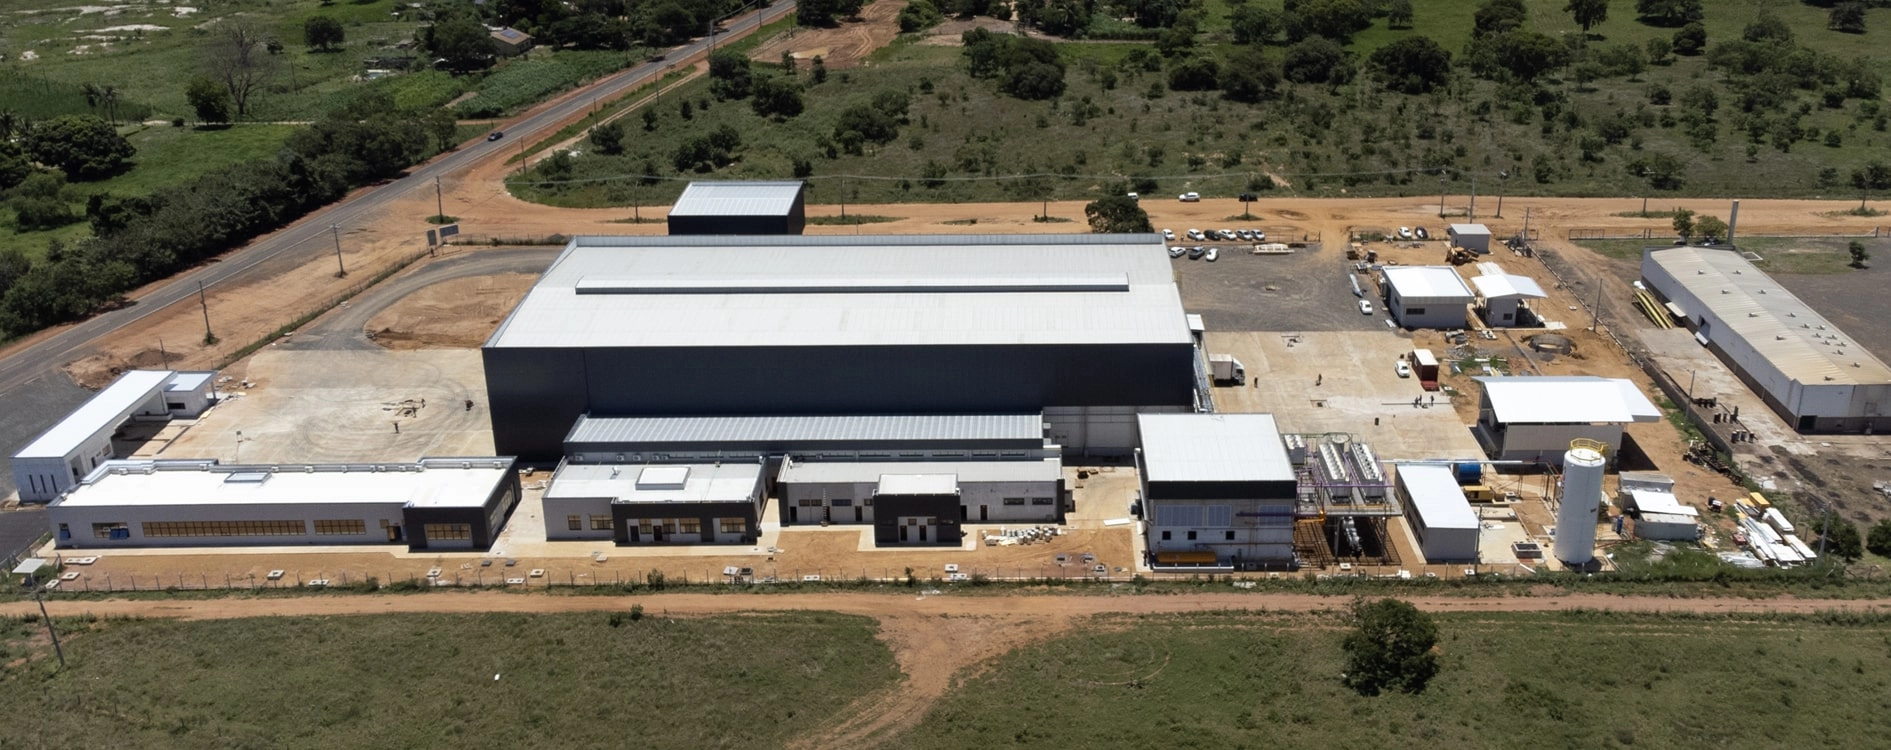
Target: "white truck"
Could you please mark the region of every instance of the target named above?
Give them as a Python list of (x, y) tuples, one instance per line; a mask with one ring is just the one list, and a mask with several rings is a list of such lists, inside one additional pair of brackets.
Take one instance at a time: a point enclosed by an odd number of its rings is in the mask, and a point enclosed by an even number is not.
[(1209, 358), (1211, 379), (1217, 384), (1244, 385), (1246, 379), (1244, 365), (1231, 355), (1223, 354), (1211, 354)]

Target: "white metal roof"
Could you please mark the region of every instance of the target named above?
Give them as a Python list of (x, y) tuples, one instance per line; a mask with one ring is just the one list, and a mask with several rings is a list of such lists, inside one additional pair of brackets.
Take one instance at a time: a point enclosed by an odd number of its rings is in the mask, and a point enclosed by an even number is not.
[(1468, 302), (1472, 299), (1472, 294), (1454, 268), (1447, 266), (1399, 266), (1384, 268), (1383, 272), (1387, 283), (1395, 289), (1400, 297), (1410, 299), (1462, 299)]
[(175, 373), (166, 381), (165, 388), (166, 392), (183, 391), (196, 391), (217, 374), (213, 371), (185, 371)]
[(1043, 442), (1043, 419), (1040, 413), (1002, 414), (787, 416), (580, 417), (565, 440), (573, 444), (619, 443), (814, 442), (841, 441), (988, 441), (994, 439)]
[(576, 237), (487, 342), (488, 347), (634, 347), (971, 345), (1188, 343), (1191, 339), (1172, 268), (1158, 234), (1130, 235), (809, 236), (697, 237)]
[(1519, 297), (1533, 299), (1544, 299), (1548, 296), (1535, 280), (1527, 276), (1512, 274), (1487, 274), (1470, 278), (1479, 295), (1489, 299), (1509, 297)]
[(1455, 223), (1449, 225), (1449, 232), (1454, 235), (1459, 236), (1488, 236), (1492, 233), (1487, 226), (1482, 224), (1468, 223)]
[(1405, 487), (1413, 509), (1419, 516), (1424, 526), (1433, 529), (1479, 529), (1479, 520), (1449, 467), (1437, 465), (1402, 464), (1396, 467), (1398, 480)]
[(1138, 418), (1146, 477), (1148, 481), (1179, 482), (1294, 481), (1296, 476), (1271, 414), (1139, 414)]
[(1682, 504), (1674, 494), (1667, 492), (1643, 489), (1634, 489), (1629, 491), (1637, 510), (1643, 513), (1663, 513), (1697, 517), (1700, 513), (1696, 508)]
[(950, 473), (930, 473), (928, 474), (890, 474), (880, 477), (876, 490), (876, 495), (950, 495), (958, 493), (958, 476)]
[[(762, 469), (759, 463), (731, 463), (719, 464), (694, 464), (654, 467), (637, 464), (565, 464), (556, 471), (544, 495), (545, 499), (608, 497), (614, 502), (647, 503), (672, 502), (737, 502), (749, 500), (758, 487)], [(639, 479), (653, 470), (675, 473), (679, 468), (685, 479), (680, 485), (644, 483)]]
[(778, 476), (779, 482), (799, 484), (822, 483), (854, 483), (877, 482), (882, 475), (940, 473), (955, 475), (960, 483), (995, 482), (1055, 482), (1062, 477), (1060, 459), (1051, 458), (1039, 460), (993, 461), (869, 462), (833, 461), (789, 461), (782, 466)]
[(791, 211), (795, 201), (804, 188), (801, 181), (708, 181), (690, 183), (676, 201), (669, 212), (669, 216), (787, 216)]
[(1498, 421), (1513, 424), (1579, 424), (1650, 422), (1660, 421), (1662, 413), (1630, 380), (1592, 376), (1494, 376), (1473, 378), (1482, 384)]
[(48, 458), (61, 459), (103, 430), (113, 429), (141, 404), (157, 395), (175, 372), (167, 370), (132, 370), (124, 373), (110, 385), (96, 394), (15, 454), (14, 458)]
[(1792, 380), (1807, 384), (1875, 385), (1891, 383), (1891, 367), (1735, 251), (1709, 248), (1685, 247), (1649, 252), (1643, 262), (1660, 266), (1723, 323), (1709, 335), (1715, 338), (1737, 335)]
[(511, 471), (512, 458), (481, 457), (460, 459), (431, 458), (407, 464), (253, 465), (222, 465), (212, 460), (113, 460), (102, 464), (53, 505), (61, 506), (163, 506), (326, 503), (387, 503), (425, 507), (481, 507)]

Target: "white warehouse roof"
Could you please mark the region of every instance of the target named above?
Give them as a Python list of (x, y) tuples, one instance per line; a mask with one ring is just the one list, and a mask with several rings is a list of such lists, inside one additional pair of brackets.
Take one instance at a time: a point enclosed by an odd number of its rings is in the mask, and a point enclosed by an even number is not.
[(1438, 465), (1400, 464), (1396, 468), (1398, 479), (1406, 489), (1413, 509), (1418, 515), (1424, 526), (1429, 529), (1479, 529), (1480, 522), (1465, 496), (1453, 473), (1448, 467)]
[(785, 216), (791, 213), (795, 201), (804, 188), (801, 181), (713, 181), (690, 183), (669, 210), (669, 216)]
[[(1891, 383), (1891, 367), (1779, 284), (1737, 252), (1710, 248), (1686, 247), (1648, 252), (1644, 263), (1656, 263), (1705, 306), (1711, 308), (1711, 314), (1792, 380), (1807, 384), (1874, 385)], [(1729, 334), (1717, 330), (1708, 336), (1715, 339)]]
[(1138, 418), (1146, 479), (1153, 482), (1191, 482), (1296, 481), (1296, 475), (1281, 439), (1273, 416), (1268, 414), (1139, 414)]
[(42, 458), (63, 459), (72, 451), (101, 431), (115, 427), (143, 402), (156, 396), (175, 373), (167, 370), (132, 370), (124, 373), (110, 385), (96, 394), (15, 454), (14, 458)]
[(1038, 460), (986, 461), (855, 462), (851, 461), (787, 461), (782, 467), (778, 476), (780, 482), (793, 484), (877, 482), (883, 475), (908, 475), (934, 473), (954, 475), (960, 483), (1010, 482), (1055, 482), (1062, 478), (1061, 461), (1055, 458)]
[(738, 502), (748, 500), (757, 487), (763, 469), (759, 463), (731, 463), (721, 464), (700, 464), (647, 466), (639, 464), (565, 464), (556, 471), (543, 497), (548, 500), (567, 498), (610, 498), (615, 502), (651, 503), (666, 502)]
[(876, 495), (957, 495), (959, 488), (956, 475), (948, 473), (929, 473), (927, 474), (891, 474), (880, 477), (876, 490)]
[(158, 506), (329, 503), (396, 503), (421, 507), (482, 507), (513, 467), (513, 459), (500, 457), (429, 458), (413, 463), (391, 464), (265, 465), (222, 465), (213, 460), (113, 460), (102, 464), (53, 505), (58, 506)]
[(1158, 235), (1095, 235), (632, 237), (577, 237), (485, 344), (489, 347), (803, 347), (807, 346), (1187, 344), (1191, 339), (1170, 263)]
[(1546, 299), (1547, 295), (1539, 284), (1533, 279), (1527, 276), (1512, 274), (1487, 274), (1474, 277), (1470, 281), (1476, 288), (1478, 294), (1487, 299), (1514, 297), (1533, 299)]
[(1408, 299), (1433, 299), (1470, 301), (1474, 296), (1454, 268), (1447, 266), (1400, 266), (1383, 268), (1383, 273), (1387, 283), (1392, 286), (1400, 297)]
[(1592, 376), (1509, 376), (1473, 378), (1482, 384), (1498, 422), (1509, 424), (1579, 424), (1653, 422), (1661, 420), (1662, 413), (1630, 380)]
[(565, 439), (572, 444), (618, 443), (652, 443), (781, 442), (920, 441), (963, 442), (999, 439), (1041, 443), (1043, 439), (1043, 416), (1039, 413), (911, 415), (870, 415), (617, 417), (581, 416)]

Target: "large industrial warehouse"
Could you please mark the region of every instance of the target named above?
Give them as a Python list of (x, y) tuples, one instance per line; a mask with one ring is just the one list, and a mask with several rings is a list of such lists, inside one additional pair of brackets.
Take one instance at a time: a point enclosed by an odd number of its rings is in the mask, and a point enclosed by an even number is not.
[(1877, 432), (1891, 427), (1891, 368), (1735, 251), (1709, 248), (1689, 247), (1645, 251), (1640, 272), (1645, 283), (1680, 311), (1700, 342), (1709, 347), (1794, 429), (1800, 432)]
[(536, 462), (557, 459), (568, 432), (581, 415), (628, 416), (947, 414), (1042, 411), (1050, 440), (1072, 454), (1125, 455), (1135, 446), (1137, 413), (1193, 411), (1200, 402), (1194, 345), (1162, 241), (1155, 235), (912, 236), (576, 237), (482, 349), (496, 449)]

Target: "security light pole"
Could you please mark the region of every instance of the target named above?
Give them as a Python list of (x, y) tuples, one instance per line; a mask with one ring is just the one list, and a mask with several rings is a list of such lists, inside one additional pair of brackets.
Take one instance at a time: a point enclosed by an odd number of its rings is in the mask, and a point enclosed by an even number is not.
[(441, 178), (437, 175), (435, 179), (436, 193), (436, 200), (437, 210), (436, 221), (444, 223), (445, 219), (441, 186)]
[(218, 340), (214, 335), (212, 331), (207, 306), (207, 301), (205, 295), (203, 281), (198, 281), (199, 287), (200, 305), (202, 309), (205, 325), (205, 331), (204, 342), (207, 346), (216, 344)]
[(1502, 219), (1502, 206), (1507, 187), (1507, 180), (1510, 173), (1506, 170), (1499, 173), (1500, 181), (1500, 191), (1499, 198), (1495, 214), (1495, 218)]
[(334, 238), (338, 269), (337, 278), (344, 278), (347, 274), (343, 263), (341, 247), (339, 240), (339, 224), (331, 224), (331, 230)]
[(1440, 206), (1438, 215), (1442, 220), (1446, 215), (1445, 209), (1447, 176), (1446, 178), (1441, 171), (1440, 184)]
[(43, 590), (36, 586), (34, 596), (42, 615), (42, 619), (46, 623), (50, 639), (54, 648), (62, 671), (66, 666), (66, 662), (63, 656), (63, 651), (52, 619), (45, 608), (43, 598)]

